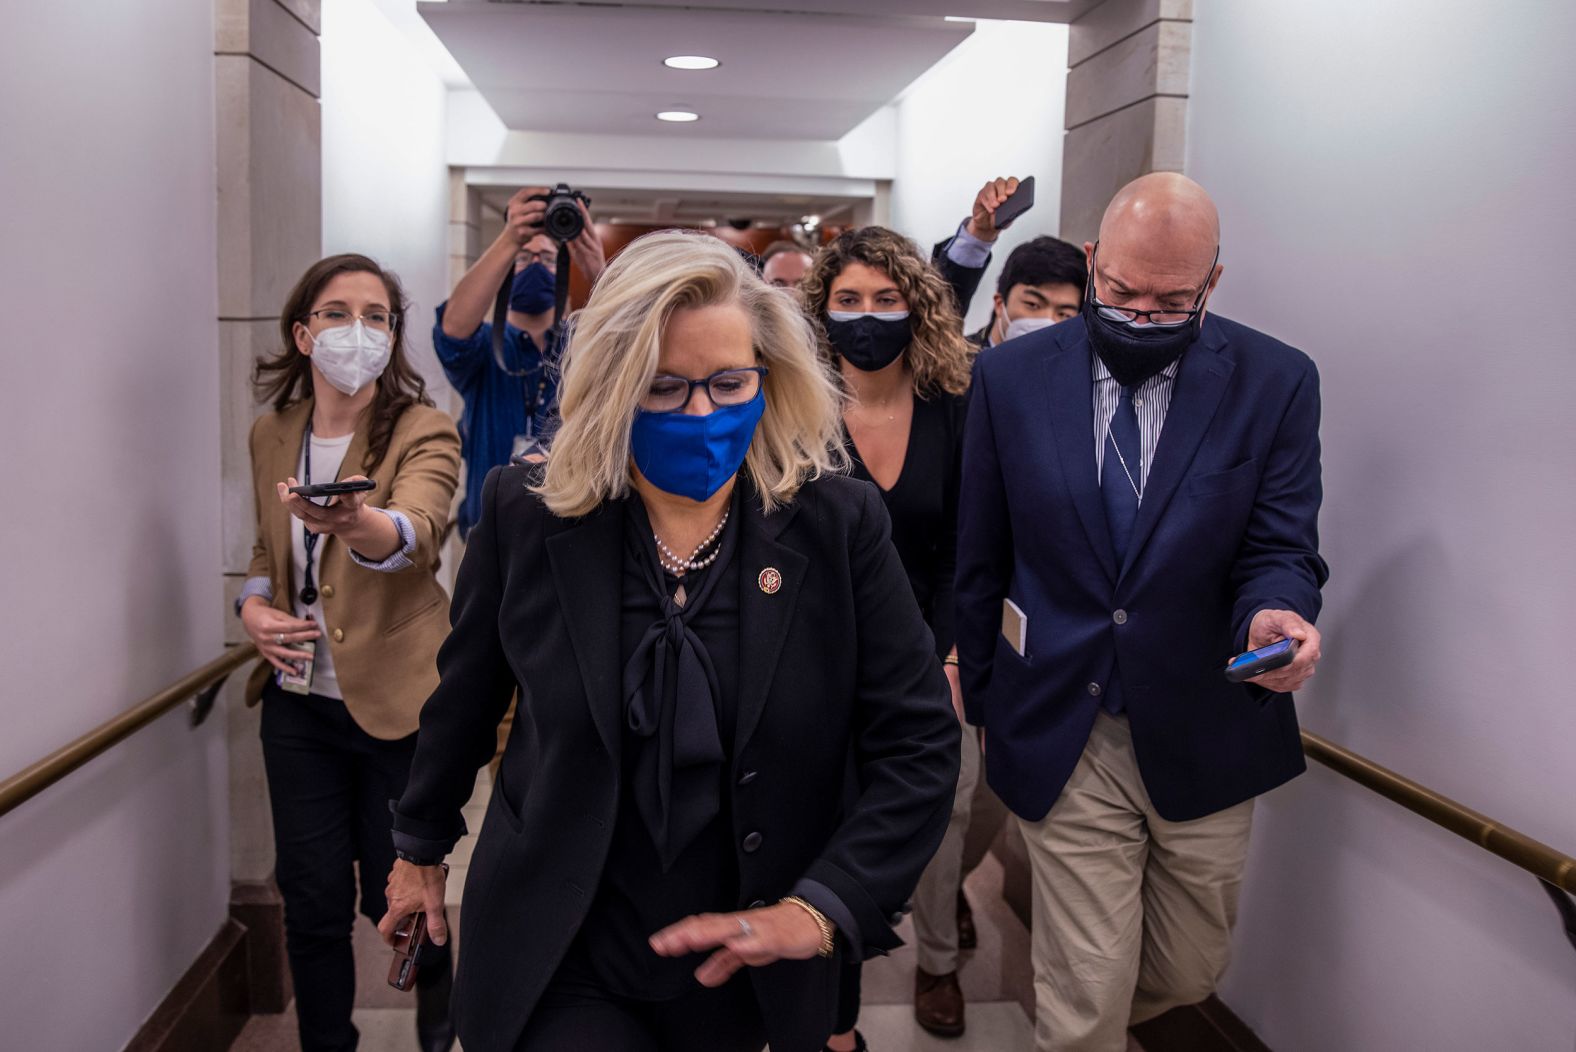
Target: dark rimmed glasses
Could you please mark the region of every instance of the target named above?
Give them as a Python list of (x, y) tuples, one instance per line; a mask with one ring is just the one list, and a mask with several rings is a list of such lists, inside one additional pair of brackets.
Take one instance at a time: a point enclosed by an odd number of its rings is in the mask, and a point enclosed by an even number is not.
[(705, 388), (713, 405), (720, 408), (741, 405), (753, 400), (761, 390), (763, 379), (769, 370), (763, 366), (722, 370), (703, 378), (694, 380), (668, 375), (659, 375), (653, 378), (644, 397), (640, 400), (640, 408), (646, 412), (661, 413), (683, 412), (687, 408), (697, 388)]
[(1219, 246), (1191, 310), (1163, 309), (1142, 310), (1111, 305), (1100, 300), (1093, 287), (1096, 270), (1095, 260), (1098, 252), (1098, 243), (1096, 243), (1091, 259), (1089, 278), (1090, 287), (1088, 291), (1098, 313), (1108, 320), (1133, 324), (1142, 319), (1144, 324), (1162, 327), (1177, 327), (1188, 324), (1201, 314), (1203, 301), (1208, 292), (1210, 281), (1219, 258)]

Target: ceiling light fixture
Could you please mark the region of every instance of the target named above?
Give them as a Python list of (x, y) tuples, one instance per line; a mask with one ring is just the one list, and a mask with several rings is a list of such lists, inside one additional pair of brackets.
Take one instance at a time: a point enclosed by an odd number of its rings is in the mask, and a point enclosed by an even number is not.
[(696, 55), (679, 55), (666, 58), (663, 63), (666, 67), (675, 69), (697, 71), (714, 69), (720, 66), (720, 61), (714, 58)]
[(659, 112), (655, 115), (657, 119), (665, 122), (684, 123), (693, 122), (700, 119), (698, 114), (688, 110), (668, 110)]

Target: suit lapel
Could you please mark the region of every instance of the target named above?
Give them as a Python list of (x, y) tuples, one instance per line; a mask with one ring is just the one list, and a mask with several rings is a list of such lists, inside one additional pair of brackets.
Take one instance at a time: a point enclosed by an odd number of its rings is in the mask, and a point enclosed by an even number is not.
[(1050, 404), (1050, 422), (1060, 463), (1072, 500), (1090, 543), (1108, 577), (1114, 582), (1117, 577), (1117, 566), (1096, 472), (1093, 440), (1092, 371), (1086, 338), (1078, 338), (1069, 346), (1063, 345), (1045, 361), (1046, 380)]
[(735, 756), (747, 745), (761, 716), (809, 566), (809, 557), (777, 540), (798, 509), (795, 503), (766, 516), (752, 485), (741, 480), (748, 488), (743, 501), (744, 517), (737, 555), (740, 574), (740, 636), (742, 648), (739, 675), (739, 703), (734, 748)]
[(615, 760), (620, 756), (622, 736), (620, 687), (622, 670), (619, 648), (623, 519), (624, 513), (622, 501), (610, 501), (577, 523), (547, 538), (546, 548), (559, 599), (595, 725), (609, 753)]
[(1213, 327), (1207, 327), (1203, 339), (1182, 358), (1172, 398), (1167, 411), (1122, 571), (1124, 575), (1136, 560), (1172, 498), (1198, 450), (1228, 385), (1235, 365), (1220, 352), (1226, 342)]

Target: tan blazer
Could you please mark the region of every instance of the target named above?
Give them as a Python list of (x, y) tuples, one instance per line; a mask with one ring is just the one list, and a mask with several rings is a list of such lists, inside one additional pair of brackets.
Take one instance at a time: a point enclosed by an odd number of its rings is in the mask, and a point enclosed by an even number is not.
[[(407, 408), (398, 420), (383, 460), (368, 472), (363, 469), (368, 437), (364, 416), (345, 455), (338, 477), (366, 474), (379, 484), (369, 496), (371, 506), (400, 511), (409, 518), (417, 537), (411, 567), (391, 573), (370, 570), (353, 562), (345, 545), (333, 536), (322, 537), (316, 549), (316, 574), (325, 620), (318, 646), (328, 646), (346, 706), (359, 726), (374, 737), (391, 741), (416, 731), (421, 707), (438, 683), (436, 653), (449, 632), (447, 595), (435, 580), (440, 548), (459, 474), (460, 442), (452, 420), (439, 410), (418, 405)], [(293, 579), (291, 517), (277, 497), (276, 484), (296, 474), (312, 402), (307, 400), (278, 413), (268, 413), (255, 421), (250, 438), (258, 528), (249, 576), (266, 576), (272, 581), (275, 608), (293, 614), (293, 598), (301, 585)], [(248, 705), (257, 703), (273, 669), (264, 661), (253, 672), (246, 691)]]

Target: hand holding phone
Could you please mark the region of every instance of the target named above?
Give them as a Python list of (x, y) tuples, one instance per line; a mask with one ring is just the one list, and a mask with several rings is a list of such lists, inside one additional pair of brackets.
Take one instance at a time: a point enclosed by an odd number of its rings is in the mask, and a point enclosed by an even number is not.
[(289, 487), (289, 492), (307, 498), (330, 497), (375, 490), (378, 484), (372, 479), (356, 479), (336, 482)]
[(1227, 680), (1233, 683), (1242, 683), (1264, 674), (1289, 665), (1295, 660), (1299, 647), (1298, 640), (1287, 638), (1257, 649), (1235, 656), (1227, 665), (1224, 673)]
[[(393, 956), (388, 976), (389, 985), (403, 992), (414, 987), (421, 968), (434, 957), (440, 957), (447, 952), (447, 947), (438, 947), (430, 941), (426, 912), (417, 912), (406, 917), (396, 925), (392, 935)], [(446, 877), (450, 869), (445, 862), (441, 867)]]
[(994, 241), (1002, 230), (1034, 204), (1034, 177), (1030, 176), (1021, 180), (1014, 178), (996, 178), (985, 184), (976, 197), (967, 226), (967, 231), (971, 236), (984, 241)]

